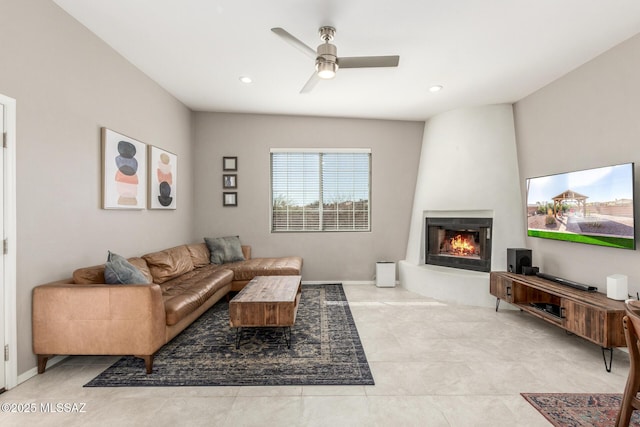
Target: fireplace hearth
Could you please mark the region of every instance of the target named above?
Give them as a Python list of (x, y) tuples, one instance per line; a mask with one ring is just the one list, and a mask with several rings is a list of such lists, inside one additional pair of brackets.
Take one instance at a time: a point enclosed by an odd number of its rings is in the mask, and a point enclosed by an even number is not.
[(456, 218), (426, 217), (426, 232), (425, 241), (426, 245), (425, 263), (454, 268), (487, 272), (491, 271), (491, 238), (492, 218)]

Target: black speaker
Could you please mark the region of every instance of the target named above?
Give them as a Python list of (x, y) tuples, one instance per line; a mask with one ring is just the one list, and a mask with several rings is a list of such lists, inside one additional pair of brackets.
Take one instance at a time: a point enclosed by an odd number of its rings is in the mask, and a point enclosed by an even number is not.
[(513, 273), (522, 274), (523, 272), (523, 267), (531, 267), (532, 263), (532, 252), (530, 249), (520, 248), (507, 248), (507, 263), (508, 271)]

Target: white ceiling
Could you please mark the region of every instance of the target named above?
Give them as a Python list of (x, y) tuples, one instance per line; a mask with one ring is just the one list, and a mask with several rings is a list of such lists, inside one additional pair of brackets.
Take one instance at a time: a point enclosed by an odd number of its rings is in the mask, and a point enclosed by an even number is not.
[[(192, 110), (416, 120), (423, 120), (437, 113), (461, 107), (517, 101), (621, 42), (640, 32), (640, 0), (233, 0), (52, 0)], [(331, 24), (337, 30), (334, 42), (341, 56), (400, 55), (399, 68), (359, 69), (341, 69), (334, 80), (320, 81), (310, 94), (298, 93), (314, 70), (314, 61), (269, 31), (273, 27), (282, 27), (314, 49), (321, 42), (317, 34), (318, 27)], [(253, 83), (248, 85), (238, 81), (241, 75), (251, 76)], [(438, 83), (445, 89), (433, 94), (427, 88)]]

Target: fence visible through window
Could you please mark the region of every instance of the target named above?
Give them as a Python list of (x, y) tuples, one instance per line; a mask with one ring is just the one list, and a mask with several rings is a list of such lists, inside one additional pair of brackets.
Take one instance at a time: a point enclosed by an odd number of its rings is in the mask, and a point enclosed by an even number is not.
[(271, 228), (272, 232), (313, 231), (370, 231), (370, 197), (371, 155), (370, 150), (332, 150), (328, 151), (314, 150), (281, 150), (273, 149), (271, 153)]

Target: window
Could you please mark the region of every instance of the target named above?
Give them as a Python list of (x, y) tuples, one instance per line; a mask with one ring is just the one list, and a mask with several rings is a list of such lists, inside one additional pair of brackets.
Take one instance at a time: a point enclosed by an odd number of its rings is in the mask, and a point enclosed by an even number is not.
[(370, 174), (371, 154), (369, 149), (327, 150), (311, 150), (271, 149), (271, 199), (272, 203), (271, 222), (271, 232), (312, 231), (370, 231)]

